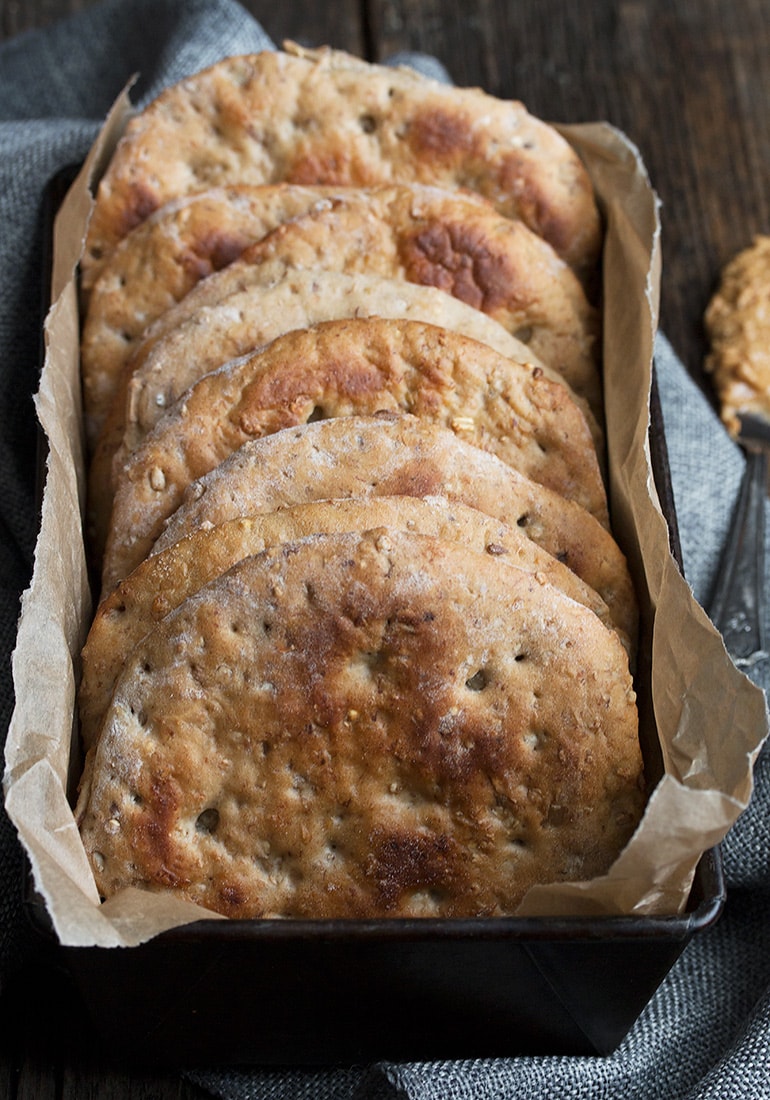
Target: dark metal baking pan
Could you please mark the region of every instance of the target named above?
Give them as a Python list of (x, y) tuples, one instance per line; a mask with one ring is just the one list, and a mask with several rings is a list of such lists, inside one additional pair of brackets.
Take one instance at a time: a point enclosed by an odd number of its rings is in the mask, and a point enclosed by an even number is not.
[(95, 1031), (116, 1057), (176, 1065), (356, 1063), (382, 1059), (423, 1060), (546, 1054), (608, 1054), (617, 1047), (693, 935), (704, 930), (718, 916), (724, 896), (718, 853), (711, 850), (700, 862), (689, 912), (680, 917), (652, 918), (417, 920), (381, 922), (200, 922), (162, 935), (133, 949), (61, 949), (61, 960), (79, 988)]
[[(88, 1025), (117, 1059), (169, 1065), (337, 1064), (385, 1059), (431, 1060), (526, 1054), (608, 1054), (618, 1046), (692, 937), (703, 932), (719, 917), (725, 898), (720, 851), (714, 847), (700, 859), (686, 912), (668, 917), (397, 919), (370, 921), (201, 921), (163, 934), (136, 948), (70, 948), (56, 944), (44, 907), (30, 889), (27, 909), (45, 950), (69, 975), (90, 1018)], [(655, 480), (670, 529), (673, 555), (680, 556), (659, 402), (653, 386), (650, 441)], [(659, 757), (649, 737), (644, 747), (648, 775), (659, 775)], [(640, 653), (649, 653), (649, 624), (643, 621)], [(642, 656), (638, 682), (650, 684)], [(640, 711), (649, 710), (649, 698), (640, 693)]]

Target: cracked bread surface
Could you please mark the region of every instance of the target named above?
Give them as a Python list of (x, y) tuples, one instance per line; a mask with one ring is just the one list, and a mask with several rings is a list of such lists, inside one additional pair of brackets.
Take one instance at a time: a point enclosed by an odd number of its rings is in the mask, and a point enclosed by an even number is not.
[(76, 816), (100, 892), (107, 897), (126, 886), (168, 891), (231, 917), (489, 916), (510, 913), (534, 883), (590, 878), (607, 870), (632, 833), (641, 812), (643, 796), (635, 697), (623, 646), (595, 615), (525, 572), (441, 539), (380, 528), (361, 534), (317, 535), (247, 558), (168, 614), (135, 649), (116, 687), (101, 737), (90, 759)]
[(158, 423), (115, 476), (116, 488), (103, 564), (103, 590), (105, 595), (147, 554), (190, 483), (211, 470), (247, 441), (306, 421), (388, 411), (407, 411), (450, 428), (475, 445), (496, 455), (533, 480), (580, 504), (609, 527), (606, 494), (591, 434), (583, 414), (560, 385), (545, 378), (542, 371), (500, 355), (486, 345), (438, 327), (412, 321), (367, 318), (332, 321), (279, 337), (260, 351), (203, 376)]

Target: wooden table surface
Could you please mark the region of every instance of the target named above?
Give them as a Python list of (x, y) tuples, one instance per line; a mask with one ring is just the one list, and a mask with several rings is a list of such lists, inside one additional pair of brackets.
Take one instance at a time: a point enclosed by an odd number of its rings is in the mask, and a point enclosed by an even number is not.
[[(436, 54), (459, 85), (478, 85), (499, 96), (522, 99), (532, 112), (547, 119), (568, 122), (604, 119), (623, 129), (638, 146), (662, 201), (663, 255), (661, 326), (695, 377), (702, 381), (701, 366), (705, 345), (701, 318), (721, 265), (759, 232), (770, 232), (770, 11), (768, 0), (600, 0), (577, 4), (569, 0), (375, 0), (339, 0), (321, 5), (300, 0), (250, 0), (245, 4), (277, 43), (287, 37), (309, 44), (327, 43), (377, 61), (402, 48)], [(61, 993), (42, 968), (4, 996), (0, 1082), (0, 1097), (195, 1097), (205, 1095), (174, 1073), (124, 1072), (111, 1064), (108, 1052), (90, 1051), (69, 1011), (66, 1024), (56, 1023), (54, 1009)], [(0, 0), (0, 36), (6, 38), (88, 6), (84, 0)]]

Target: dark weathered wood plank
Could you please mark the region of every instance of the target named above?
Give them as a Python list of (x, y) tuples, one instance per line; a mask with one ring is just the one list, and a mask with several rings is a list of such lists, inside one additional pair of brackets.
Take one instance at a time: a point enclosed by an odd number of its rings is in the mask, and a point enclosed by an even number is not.
[(280, 45), (287, 38), (308, 46), (328, 45), (363, 56), (367, 52), (359, 0), (337, 0), (333, 3), (321, 4), (310, 4), (301, 0), (290, 0), (277, 3), (273, 0), (241, 0), (242, 5), (255, 17), (276, 44)]
[(115, 1065), (108, 1049), (94, 1039), (86, 1023), (87, 1017), (76, 991), (57, 969), (44, 963), (14, 977), (0, 1003), (0, 1100), (172, 1100), (205, 1100), (207, 1093), (184, 1079), (175, 1068), (153, 1069)]
[(7, 38), (24, 31), (41, 28), (57, 19), (88, 7), (97, 0), (0, 0), (0, 38)]
[(27, 1054), (19, 1068), (16, 1080), (15, 1100), (59, 1100), (58, 1082), (59, 1070), (56, 1061), (45, 1053), (33, 1050)]
[(18, 1074), (18, 1062), (9, 1049), (8, 1044), (4, 1043), (0, 1047), (0, 1100), (13, 1100), (16, 1096), (16, 1082)]
[(84, 1067), (77, 1065), (65, 1068), (62, 1084), (61, 1100), (203, 1100), (210, 1095), (175, 1074), (136, 1070), (130, 1072), (100, 1067)]

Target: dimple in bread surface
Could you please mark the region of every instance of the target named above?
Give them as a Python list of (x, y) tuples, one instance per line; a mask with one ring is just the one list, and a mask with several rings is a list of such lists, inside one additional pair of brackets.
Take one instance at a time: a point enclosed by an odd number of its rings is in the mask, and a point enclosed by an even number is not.
[(609, 532), (585, 510), (525, 477), (490, 454), (459, 438), (452, 431), (410, 415), (389, 414), (373, 417), (359, 416), (312, 422), (294, 429), (285, 429), (247, 444), (186, 490), (179, 508), (168, 520), (151, 553), (157, 553), (195, 531), (236, 517), (259, 514), (308, 500), (389, 495), (440, 495), (469, 505), (516, 528), (572, 570), (607, 602), (613, 622), (630, 638), (636, 638), (638, 611), (633, 587), (624, 555)]
[[(592, 609), (608, 627), (613, 625), (605, 602), (570, 570), (530, 540), (517, 528), (512, 528), (468, 506), (439, 497), (416, 498), (403, 496), (336, 499), (302, 504), (261, 515), (230, 520), (218, 526), (202, 529), (142, 562), (98, 608), (82, 654), (82, 675), (79, 692), (80, 732), (86, 749), (93, 744), (117, 679), (132, 649), (156, 623), (185, 599), (240, 560), (266, 548), (315, 533), (362, 531), (379, 525), (457, 541), (480, 553), (490, 553), (504, 568), (510, 563), (535, 574), (542, 583), (552, 584), (573, 599)], [(624, 646), (632, 653), (633, 641), (623, 635)]]
[(361, 535), (317, 535), (246, 559), (170, 613), (136, 649), (120, 677), (81, 797), (77, 816), (99, 889), (107, 897), (127, 885), (171, 892), (232, 917), (489, 916), (512, 912), (533, 883), (590, 878), (607, 870), (635, 828), (643, 803), (635, 698), (622, 645), (592, 613), (524, 572), (440, 539), (381, 528)]
[(99, 186), (84, 259), (86, 268), (100, 261), (124, 235), (172, 197), (235, 180), (262, 184), (281, 180), (296, 183), (364, 186), (389, 181), (423, 181), (485, 193), (506, 216), (522, 218), (582, 272), (591, 271), (597, 259), (602, 230), (589, 178), (577, 155), (555, 129), (530, 116), (521, 103), (501, 101), (479, 90), (449, 87), (407, 71), (366, 64), (339, 51), (322, 50), (316, 53), (272, 51), (226, 59), (165, 91), (130, 123)]
[(103, 566), (104, 595), (147, 554), (189, 483), (208, 472), (247, 441), (311, 419), (375, 413), (382, 410), (405, 411), (444, 424), (532, 478), (582, 505), (608, 527), (606, 495), (592, 438), (584, 417), (560, 385), (550, 382), (535, 368), (503, 357), (485, 345), (438, 327), (418, 322), (369, 318), (327, 322), (280, 337), (260, 351), (201, 378), (156, 426), (119, 472)]

